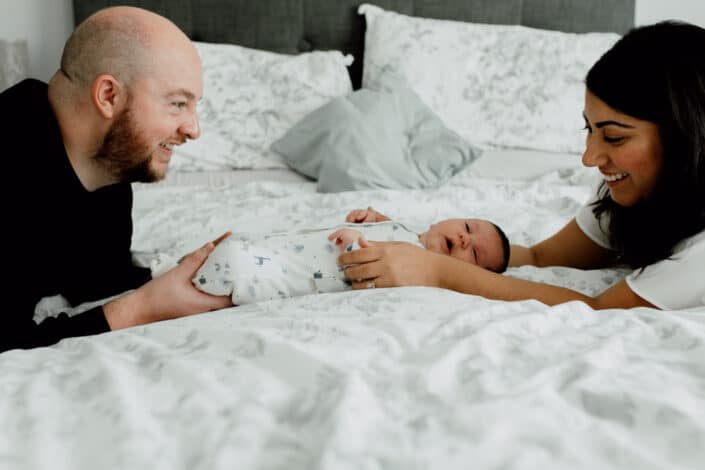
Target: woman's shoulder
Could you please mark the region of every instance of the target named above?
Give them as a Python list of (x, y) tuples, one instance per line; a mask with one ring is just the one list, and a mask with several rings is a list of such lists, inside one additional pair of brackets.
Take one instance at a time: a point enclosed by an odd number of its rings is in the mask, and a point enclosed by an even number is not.
[(605, 249), (612, 250), (611, 242), (610, 244), (608, 226), (609, 228), (609, 214), (603, 213), (599, 220), (593, 212), (593, 205), (596, 199), (591, 199), (581, 207), (575, 217), (576, 222), (578, 226), (585, 235), (598, 245)]
[(677, 244), (674, 248), (674, 254), (679, 252), (686, 251), (686, 250), (696, 252), (700, 254), (700, 256), (705, 256), (705, 228), (703, 230), (696, 234), (683, 240)]
[(626, 278), (628, 284), (633, 291), (659, 308), (669, 310), (692, 308), (705, 306), (705, 285), (702, 281), (702, 268), (705, 264), (705, 230), (683, 240), (676, 245), (671, 256), (647, 266), (642, 270), (636, 270)]

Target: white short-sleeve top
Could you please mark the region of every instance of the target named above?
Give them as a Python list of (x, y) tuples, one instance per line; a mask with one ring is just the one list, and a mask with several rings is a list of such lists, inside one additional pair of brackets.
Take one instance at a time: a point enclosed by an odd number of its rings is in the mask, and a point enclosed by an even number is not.
[[(663, 310), (674, 310), (694, 308), (705, 306), (705, 230), (695, 235), (681, 241), (674, 247), (673, 254), (670, 258), (659, 261), (647, 266), (643, 270), (636, 270), (626, 277), (626, 282), (635, 293), (652, 304)], [(601, 224), (592, 212), (592, 207), (589, 203), (582, 207), (576, 216), (577, 225), (589, 238), (602, 247), (612, 249), (607, 233), (608, 217), (602, 216)]]

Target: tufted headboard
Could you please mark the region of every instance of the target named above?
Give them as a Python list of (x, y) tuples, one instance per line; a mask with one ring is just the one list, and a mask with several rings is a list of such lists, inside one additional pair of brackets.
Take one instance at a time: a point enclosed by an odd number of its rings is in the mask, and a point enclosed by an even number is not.
[[(366, 0), (114, 0), (73, 0), (76, 24), (100, 8), (112, 5), (133, 5), (149, 9), (169, 18), (184, 30), (193, 40), (233, 44), (285, 53), (305, 52), (315, 49), (334, 49), (353, 54), (356, 59), (350, 70), (355, 88), (359, 87), (361, 80), (362, 55), (364, 43), (364, 19), (356, 14), (357, 6)], [(410, 15), (482, 23), (505, 24), (520, 24), (531, 27), (572, 32), (607, 31), (623, 33), (632, 27), (634, 19), (635, 0), (367, 0), (383, 8)]]

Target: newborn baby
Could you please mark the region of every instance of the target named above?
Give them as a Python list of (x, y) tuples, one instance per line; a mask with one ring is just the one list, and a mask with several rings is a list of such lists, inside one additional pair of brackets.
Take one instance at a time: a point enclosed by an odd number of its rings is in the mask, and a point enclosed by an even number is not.
[(192, 279), (197, 288), (214, 295), (231, 295), (233, 304), (239, 305), (261, 301), (316, 293), (335, 292), (351, 289), (350, 283), (336, 259), (341, 251), (359, 248), (361, 244), (371, 245), (376, 241), (397, 241), (406, 242), (498, 272), (505, 271), (509, 257), (509, 244), (503, 231), (489, 221), (478, 219), (448, 219), (433, 225), (425, 232), (418, 234), (400, 223), (388, 219), (382, 222), (366, 223), (347, 223), (336, 227), (300, 230), (289, 232), (231, 236), (218, 245)]

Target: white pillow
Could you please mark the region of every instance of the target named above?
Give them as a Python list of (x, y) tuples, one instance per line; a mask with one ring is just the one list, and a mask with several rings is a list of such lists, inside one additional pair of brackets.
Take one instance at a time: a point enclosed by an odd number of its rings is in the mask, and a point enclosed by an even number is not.
[(513, 25), (487, 25), (412, 17), (387, 11), (373, 5), (363, 4), (358, 8), (358, 14), (364, 14), (367, 23), (363, 70), (363, 86), (377, 78), (387, 66), (406, 77), (418, 95), (453, 129), (469, 142), (483, 147), (522, 148), (562, 152), (583, 152), (584, 144), (582, 110), (584, 106), (584, 78), (591, 65), (620, 38), (617, 33), (593, 33), (579, 34), (537, 29)]
[(193, 42), (203, 62), (204, 96), (198, 107), (199, 116), (202, 133), (200, 138), (175, 148), (170, 167), (178, 171), (197, 171), (227, 169), (239, 169), (288, 168), (283, 159), (268, 149), (272, 142), (280, 137), (301, 118), (331, 99), (352, 92), (352, 87), (347, 68), (352, 62), (352, 56), (344, 56), (340, 51), (318, 51), (293, 55), (280, 54), (233, 45)]

